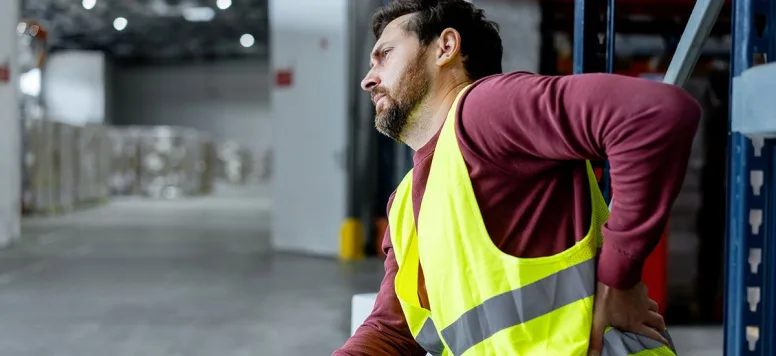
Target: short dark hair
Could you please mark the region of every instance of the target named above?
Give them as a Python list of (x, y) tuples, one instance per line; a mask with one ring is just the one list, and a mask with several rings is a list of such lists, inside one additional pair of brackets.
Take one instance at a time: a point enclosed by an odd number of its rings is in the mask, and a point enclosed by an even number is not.
[(453, 28), (459, 32), (461, 37), (461, 53), (464, 58), (464, 67), (471, 80), (477, 80), (484, 77), (502, 72), (502, 62), (503, 49), (498, 26), (495, 22), (486, 20), (483, 10), (475, 7), (470, 3), (464, 0), (394, 0), (381, 8), (372, 16), (372, 27), (375, 38), (379, 38), (387, 25), (398, 17), (410, 14), (415, 14), (413, 18), (407, 23), (406, 30), (415, 34), (424, 46), (428, 45), (439, 36), (445, 28)]

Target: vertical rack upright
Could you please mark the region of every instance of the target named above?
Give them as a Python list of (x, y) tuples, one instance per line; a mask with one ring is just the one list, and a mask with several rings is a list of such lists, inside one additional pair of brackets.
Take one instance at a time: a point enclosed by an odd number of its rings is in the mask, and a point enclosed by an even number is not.
[[(776, 192), (772, 189), (776, 179), (775, 171), (776, 146), (772, 140), (751, 139), (732, 131), (729, 138), (728, 179), (728, 222), (726, 247), (725, 296), (725, 355), (774, 355), (776, 332), (776, 230), (772, 225), (776, 219)], [(768, 0), (733, 0), (733, 9), (731, 63), (731, 102), (733, 102), (736, 78), (752, 66), (765, 60), (772, 61), (776, 55), (776, 4)]]
[[(601, 72), (614, 73), (615, 45), (615, 0), (574, 0), (573, 69), (574, 74)], [(592, 162), (594, 167), (603, 171), (599, 184), (605, 199), (609, 203), (611, 196), (611, 188), (608, 172), (608, 161)], [(605, 19), (602, 18), (601, 13), (606, 13)]]

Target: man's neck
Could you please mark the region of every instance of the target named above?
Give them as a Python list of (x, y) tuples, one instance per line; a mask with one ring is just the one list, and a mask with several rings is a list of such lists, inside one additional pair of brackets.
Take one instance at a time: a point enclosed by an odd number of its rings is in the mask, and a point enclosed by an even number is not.
[(402, 140), (415, 151), (427, 144), (440, 128), (445, 121), (454, 102), (459, 93), (470, 83), (467, 81), (462, 81), (442, 86), (441, 90), (435, 90), (439, 94), (432, 97), (421, 105), (415, 117), (411, 118), (410, 122), (414, 123), (413, 127), (407, 132), (407, 136)]

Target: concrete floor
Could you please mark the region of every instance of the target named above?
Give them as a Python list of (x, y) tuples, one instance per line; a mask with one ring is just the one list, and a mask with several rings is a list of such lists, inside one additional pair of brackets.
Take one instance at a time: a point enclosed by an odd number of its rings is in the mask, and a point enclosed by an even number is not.
[[(352, 294), (377, 291), (382, 273), (381, 261), (369, 261), (355, 265), (342, 265), (332, 260), (273, 253), (269, 249), (269, 205), (257, 199), (205, 198), (177, 202), (117, 201), (107, 206), (57, 217), (25, 219), (22, 242), (0, 253), (0, 354), (4, 356), (157, 356), (328, 355), (348, 337), (350, 301)], [(682, 355), (721, 355), (721, 329), (675, 328), (673, 337)]]

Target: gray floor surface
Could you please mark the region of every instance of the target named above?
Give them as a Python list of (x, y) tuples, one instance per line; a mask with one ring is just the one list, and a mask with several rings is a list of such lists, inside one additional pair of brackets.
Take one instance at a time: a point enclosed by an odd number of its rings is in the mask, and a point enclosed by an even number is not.
[[(0, 253), (0, 356), (164, 356), (330, 355), (348, 337), (350, 297), (355, 293), (372, 292), (379, 287), (383, 264), (374, 260), (352, 265), (343, 265), (333, 260), (275, 253), (269, 249), (269, 206), (258, 199), (204, 198), (175, 202), (152, 202), (140, 200), (119, 200), (107, 206), (56, 217), (25, 219), (22, 241)], [(721, 354), (721, 328), (675, 328), (672, 335), (682, 355), (712, 356)]]

